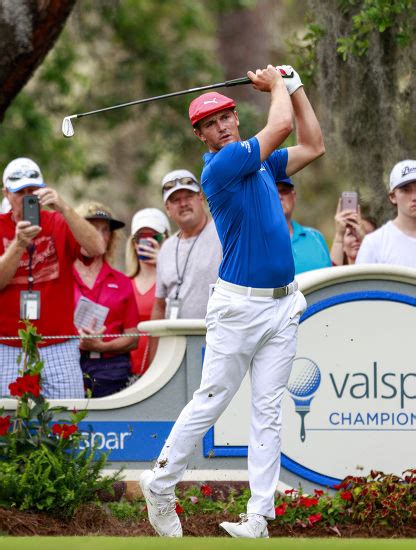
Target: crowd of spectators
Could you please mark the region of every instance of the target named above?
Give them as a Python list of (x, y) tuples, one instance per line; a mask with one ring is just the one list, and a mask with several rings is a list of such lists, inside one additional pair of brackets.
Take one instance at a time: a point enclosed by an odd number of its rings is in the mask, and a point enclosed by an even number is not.
[[(17, 337), (20, 320), (29, 319), (42, 335), (55, 337), (40, 343), (40, 354), (45, 366), (42, 376), (45, 396), (51, 398), (105, 397), (123, 389), (145, 373), (157, 352), (157, 340), (138, 335), (137, 323), (152, 319), (204, 318), (211, 286), (217, 279), (223, 251), (214, 224), (208, 213), (198, 179), (186, 169), (175, 170), (165, 175), (161, 182), (161, 192), (166, 214), (157, 208), (143, 208), (134, 214), (126, 247), (124, 272), (115, 269), (112, 264), (120, 233), (127, 222), (116, 219), (108, 207), (97, 202), (85, 203), (73, 210), (56, 191), (47, 185), (37, 164), (29, 158), (17, 158), (6, 166), (3, 176), (3, 200), (0, 212), (0, 347), (0, 396), (9, 395), (8, 385), (18, 376), (17, 359), (22, 347)], [(322, 234), (316, 229), (301, 225), (292, 218), (297, 198), (294, 182), (289, 177), (276, 182), (282, 208), (290, 233), (296, 273), (334, 266), (374, 263), (416, 267), (416, 160), (404, 160), (395, 165), (390, 176), (388, 198), (397, 208), (397, 216), (378, 229), (375, 221), (358, 204), (356, 208), (343, 208), (339, 200), (334, 219), (334, 234), (330, 251)], [(30, 196), (40, 203), (40, 219), (36, 224), (26, 220), (23, 196)], [(179, 229), (171, 234), (171, 222)]]

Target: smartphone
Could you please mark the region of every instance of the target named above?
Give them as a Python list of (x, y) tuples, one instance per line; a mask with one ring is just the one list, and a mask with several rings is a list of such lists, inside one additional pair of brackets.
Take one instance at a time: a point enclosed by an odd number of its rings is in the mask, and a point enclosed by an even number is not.
[[(139, 241), (139, 247), (143, 245), (145, 246), (152, 247), (154, 246), (151, 240), (146, 238), (141, 238)], [(141, 260), (148, 260), (149, 258), (149, 256), (145, 255), (146, 253), (147, 252), (143, 251), (144, 252), (137, 257)]]
[(357, 192), (342, 192), (341, 197), (341, 211), (348, 210), (358, 211), (358, 196)]
[(31, 225), (35, 225), (40, 226), (40, 209), (39, 200), (36, 195), (23, 195), (23, 221), (30, 221)]

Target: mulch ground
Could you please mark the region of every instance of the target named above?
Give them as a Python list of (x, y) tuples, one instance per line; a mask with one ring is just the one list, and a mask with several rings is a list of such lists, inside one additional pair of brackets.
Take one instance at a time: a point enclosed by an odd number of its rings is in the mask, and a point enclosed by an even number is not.
[[(74, 518), (69, 521), (60, 520), (43, 514), (24, 512), (0, 508), (0, 535), (29, 536), (74, 536), (91, 535), (128, 537), (133, 536), (152, 536), (156, 534), (145, 519), (137, 522), (121, 522), (106, 512), (104, 508), (91, 505), (87, 505), (80, 508)], [(272, 523), (269, 527), (269, 536), (274, 537), (329, 537), (340, 536), (344, 538), (358, 537), (365, 538), (416, 538), (416, 526), (411, 526), (395, 529), (378, 526), (373, 528), (353, 525), (339, 527), (339, 534), (327, 527), (316, 525), (307, 528), (297, 527), (279, 526)], [(237, 517), (224, 514), (202, 514), (187, 517), (181, 516), (184, 534), (186, 536), (210, 537), (225, 536), (224, 532), (219, 527), (219, 523), (223, 521), (237, 521)]]

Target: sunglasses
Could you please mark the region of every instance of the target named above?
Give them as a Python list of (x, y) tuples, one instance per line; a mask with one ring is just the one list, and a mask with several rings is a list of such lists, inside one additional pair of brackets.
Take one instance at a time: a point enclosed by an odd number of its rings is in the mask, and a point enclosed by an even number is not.
[(197, 185), (199, 184), (192, 178), (190, 177), (183, 177), (181, 178), (177, 178), (173, 180), (171, 180), (165, 183), (162, 188), (162, 192), (165, 192), (173, 188), (178, 185), (190, 186)]
[(159, 244), (164, 240), (165, 236), (164, 234), (160, 233), (153, 233), (155, 234), (147, 233), (141, 233), (143, 234), (138, 234), (133, 236), (132, 239), (134, 243), (138, 245), (139, 244), (141, 239), (152, 238), (156, 240)]
[(36, 179), (40, 177), (40, 173), (38, 171), (34, 170), (29, 170), (25, 171), (17, 171), (11, 174), (7, 177), (7, 180), (13, 181), (17, 181), (25, 177), (31, 179)]

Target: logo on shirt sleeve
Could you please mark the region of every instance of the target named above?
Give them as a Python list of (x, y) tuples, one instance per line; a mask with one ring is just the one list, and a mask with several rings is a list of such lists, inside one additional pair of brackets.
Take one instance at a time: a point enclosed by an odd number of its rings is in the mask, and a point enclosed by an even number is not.
[(249, 142), (247, 141), (241, 141), (240, 144), (244, 149), (245, 147), (250, 154), (251, 152), (251, 146)]

